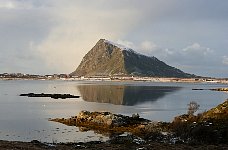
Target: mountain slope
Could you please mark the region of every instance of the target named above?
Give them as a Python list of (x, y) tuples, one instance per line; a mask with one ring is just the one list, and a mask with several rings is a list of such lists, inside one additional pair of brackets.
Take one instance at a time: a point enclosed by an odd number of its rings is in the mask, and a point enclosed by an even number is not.
[(96, 44), (84, 57), (77, 69), (69, 75), (76, 76), (112, 76), (119, 75), (130, 76), (134, 75), (137, 76), (172, 77), (192, 77), (195, 75), (188, 74), (178, 69), (168, 65), (154, 57), (150, 57), (137, 53), (133, 50), (125, 47), (121, 45), (108, 41), (104, 39), (100, 39)]

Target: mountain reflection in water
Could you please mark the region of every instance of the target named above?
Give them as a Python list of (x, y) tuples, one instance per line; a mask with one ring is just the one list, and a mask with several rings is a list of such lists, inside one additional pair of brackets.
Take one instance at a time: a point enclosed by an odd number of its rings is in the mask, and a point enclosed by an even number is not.
[(135, 86), (115, 85), (78, 85), (77, 87), (83, 99), (84, 100), (89, 102), (108, 103), (109, 103), (117, 105), (123, 105), (134, 106), (134, 105), (142, 103), (152, 101), (150, 102), (155, 101), (162, 97), (163, 97), (167, 94), (174, 92), (180, 89), (180, 87), (162, 86)]

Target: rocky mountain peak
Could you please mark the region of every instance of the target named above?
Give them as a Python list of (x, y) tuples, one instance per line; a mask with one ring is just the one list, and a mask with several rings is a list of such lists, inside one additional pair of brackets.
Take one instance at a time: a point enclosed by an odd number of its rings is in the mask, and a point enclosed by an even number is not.
[(86, 54), (78, 67), (75, 71), (70, 74), (76, 76), (130, 76), (134, 75), (135, 76), (143, 76), (164, 77), (192, 77), (195, 75), (188, 74), (178, 69), (168, 65), (161, 61), (155, 57), (151, 57), (140, 54), (136, 52), (132, 49), (105, 39), (100, 39), (92, 49)]

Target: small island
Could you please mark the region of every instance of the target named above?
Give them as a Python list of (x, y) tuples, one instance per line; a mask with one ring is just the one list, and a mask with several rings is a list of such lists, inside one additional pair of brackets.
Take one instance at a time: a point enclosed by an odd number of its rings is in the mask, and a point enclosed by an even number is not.
[(60, 99), (73, 98), (78, 98), (81, 96), (77, 96), (69, 94), (45, 94), (43, 93), (39, 94), (30, 93), (26, 94), (20, 94), (19, 96), (36, 97), (49, 97), (55, 99), (62, 98)]

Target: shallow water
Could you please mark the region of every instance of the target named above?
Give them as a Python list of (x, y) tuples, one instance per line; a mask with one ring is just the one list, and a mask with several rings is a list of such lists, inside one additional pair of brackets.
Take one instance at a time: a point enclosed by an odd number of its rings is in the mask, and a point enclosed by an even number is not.
[[(48, 121), (48, 118), (67, 118), (75, 115), (82, 110), (97, 111), (110, 111), (114, 113), (119, 113), (127, 115), (130, 115), (134, 113), (139, 113), (140, 116), (151, 120), (171, 121), (173, 117), (187, 112), (187, 105), (192, 101), (196, 101), (200, 106), (199, 112), (204, 111), (221, 103), (228, 98), (228, 93), (207, 90), (199, 91), (193, 91), (192, 88), (200, 88), (207, 89), (223, 87), (227, 87), (227, 85), (219, 84), (191, 83), (165, 83), (143, 82), (93, 82), (59, 81), (27, 81), (23, 80), (15, 81), (0, 81), (0, 140), (16, 140), (25, 141), (38, 140), (44, 142), (69, 142), (99, 140), (105, 140), (108, 138), (92, 131), (86, 132), (82, 132), (76, 127), (71, 127), (58, 123)], [(24, 97), (18, 95), (22, 93), (55, 93), (79, 95), (82, 97), (78, 99), (56, 99), (46, 98)]]

